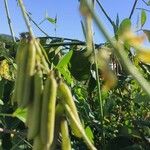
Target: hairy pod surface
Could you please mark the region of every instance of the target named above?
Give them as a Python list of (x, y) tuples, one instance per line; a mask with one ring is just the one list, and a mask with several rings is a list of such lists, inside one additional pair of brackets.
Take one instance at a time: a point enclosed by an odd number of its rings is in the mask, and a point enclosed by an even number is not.
[[(61, 100), (68, 105), (71, 109), (71, 110), (79, 124), (81, 124), (78, 114), (76, 106), (72, 96), (71, 92), (69, 88), (65, 83), (61, 82), (60, 82), (58, 86), (58, 95), (60, 99)], [(77, 129), (76, 131), (76, 127), (72, 121), (71, 119), (70, 121), (70, 125), (75, 136), (80, 137), (81, 137), (80, 131), (79, 133)]]
[(61, 125), (59, 126), (61, 126), (61, 130), (62, 142), (62, 150), (71, 150), (71, 143), (69, 135), (68, 125), (67, 121), (65, 117), (62, 117), (61, 121)]
[(35, 137), (33, 142), (33, 146), (32, 150), (45, 150), (44, 147), (44, 145), (42, 144), (40, 136), (39, 135)]
[(42, 111), (41, 126), (41, 137), (43, 144), (48, 144), (46, 145), (51, 146), (52, 142), (53, 142), (54, 134), (55, 117), (56, 98), (57, 88), (57, 84), (55, 79), (52, 73), (51, 73), (46, 80), (43, 93)]
[(24, 47), (20, 46), (20, 48), (18, 50), (17, 59), (16, 57), (17, 67), (17, 72), (16, 87), (16, 98), (19, 106), (22, 103), (24, 90), (25, 74), (27, 59), (27, 55), (29, 46), (27, 42), (24, 46), (23, 44)]
[(21, 105), (21, 107), (26, 107), (32, 100), (31, 101), (32, 97), (31, 98), (32, 91), (31, 93), (32, 88), (30, 87), (32, 87), (33, 77), (35, 70), (35, 65), (36, 55), (36, 51), (35, 47), (34, 42), (35, 39), (30, 39), (29, 41), (29, 45), (27, 57), (26, 67), (25, 74), (24, 89), (23, 99)]
[(57, 146), (59, 140), (57, 139), (59, 139), (60, 127), (61, 119), (64, 113), (64, 109), (62, 105), (63, 104), (58, 103), (56, 107), (55, 114), (55, 124), (54, 137), (53, 142), (50, 149), (52, 150), (56, 150), (56, 146)]
[(43, 85), (42, 72), (43, 71), (39, 70), (35, 73), (34, 78), (34, 95), (32, 105), (31, 103), (32, 107), (31, 109), (32, 113), (28, 115), (30, 115), (30, 121), (28, 123), (28, 139), (33, 139), (40, 131), (41, 114), (41, 107), (42, 101), (41, 97), (42, 95)]

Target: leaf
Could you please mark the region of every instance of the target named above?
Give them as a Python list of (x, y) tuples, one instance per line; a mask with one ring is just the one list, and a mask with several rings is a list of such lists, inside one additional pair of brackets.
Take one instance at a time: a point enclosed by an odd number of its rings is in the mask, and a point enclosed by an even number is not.
[(0, 99), (0, 105), (4, 105), (3, 101)]
[(69, 71), (67, 66), (65, 67), (63, 67), (58, 69), (61, 74), (62, 74), (64, 78), (67, 82), (69, 84), (71, 84), (73, 80), (71, 76), (70, 71)]
[(130, 30), (131, 28), (131, 20), (127, 18), (122, 21), (118, 30), (118, 34), (119, 36), (123, 34), (125, 32)]
[(56, 19), (55, 19), (48, 17), (46, 18), (50, 23), (55, 24), (56, 24)]
[(143, 9), (141, 12), (141, 27), (143, 27), (145, 23), (147, 18), (146, 13)]
[(16, 117), (25, 123), (26, 119), (27, 111), (27, 109), (23, 109), (19, 108), (18, 109), (17, 108), (13, 114), (14, 117)]
[(85, 130), (86, 134), (92, 143), (93, 143), (93, 137), (94, 139), (93, 133), (90, 127), (88, 125)]
[(69, 63), (73, 53), (73, 50), (70, 51), (64, 56), (62, 58), (59, 62), (56, 67), (59, 68), (63, 67), (67, 65), (69, 64), (67, 63)]
[(119, 14), (117, 12), (116, 23), (117, 28), (119, 25)]
[(146, 35), (150, 43), (150, 30), (146, 30), (144, 29), (143, 31)]

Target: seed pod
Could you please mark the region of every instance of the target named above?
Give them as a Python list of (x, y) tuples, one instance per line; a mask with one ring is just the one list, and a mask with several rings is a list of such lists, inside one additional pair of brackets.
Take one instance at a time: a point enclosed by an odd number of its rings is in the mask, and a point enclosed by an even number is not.
[(59, 141), (58, 138), (59, 140), (60, 126), (61, 119), (64, 113), (64, 109), (62, 105), (59, 103), (58, 103), (56, 107), (55, 116), (55, 126), (54, 137), (53, 142), (50, 148), (50, 150), (56, 150), (56, 147)]
[[(20, 73), (18, 72), (20, 72), (20, 68), (22, 67), (22, 57), (23, 55), (22, 54), (24, 50), (24, 48), (27, 44), (27, 43), (26, 39), (22, 39), (19, 43), (17, 50), (16, 56), (17, 70), (16, 76), (17, 74), (17, 76), (15, 80), (14, 90), (12, 96), (11, 100), (12, 104), (15, 102), (17, 102), (17, 92), (18, 82), (18, 78)], [(21, 63), (21, 66), (20, 65)]]
[(68, 126), (67, 121), (65, 117), (62, 117), (61, 122), (61, 129), (62, 143), (62, 150), (71, 150), (71, 143), (69, 135)]
[(90, 150), (97, 150), (93, 144), (91, 142), (87, 136), (84, 130), (84, 129), (81, 124), (79, 124), (74, 115), (71, 109), (67, 104), (63, 104), (68, 118), (69, 118), (70, 121), (71, 119), (71, 124), (69, 125), (74, 124), (72, 126), (74, 127), (74, 131), (75, 129), (77, 133), (78, 132), (83, 139), (89, 149)]
[(30, 90), (32, 90), (31, 86), (32, 88), (33, 77), (35, 70), (35, 65), (36, 55), (36, 51), (34, 43), (34, 39), (33, 38), (29, 40), (29, 45), (27, 58), (25, 76), (24, 86), (24, 90), (23, 99), (21, 103), (21, 107), (26, 107), (31, 101), (31, 97), (32, 99), (31, 95), (32, 91)]
[(17, 73), (16, 86), (16, 90), (15, 88), (16, 92), (16, 98), (19, 106), (22, 101), (24, 89), (25, 75), (26, 67), (27, 59), (27, 55), (29, 46), (27, 42), (26, 45), (22, 48), (18, 49), (18, 54), (19, 52), (18, 56), (19, 55), (16, 61), (17, 61)]
[(34, 97), (33, 101), (31, 105), (32, 105), (31, 109), (32, 113), (28, 115), (30, 115), (30, 118), (28, 124), (28, 139), (32, 139), (39, 133), (40, 129), (41, 113), (41, 106), (42, 102), (41, 99), (42, 91), (43, 87), (42, 74), (41, 70), (39, 70), (35, 73), (34, 78)]
[(54, 136), (54, 132), (55, 116), (55, 110), (56, 100), (57, 84), (55, 79), (52, 73), (51, 71), (51, 73), (48, 77), (45, 83), (43, 94), (42, 110), (41, 127), (41, 139), (44, 145), (45, 143), (48, 147), (51, 146)]
[(39, 135), (34, 138), (33, 146), (32, 150), (44, 150), (44, 146), (41, 141), (40, 136)]
[[(74, 102), (72, 95), (70, 90), (66, 84), (62, 82), (60, 82), (58, 86), (58, 95), (61, 100), (65, 103), (71, 108), (72, 112), (74, 115), (79, 124), (81, 124), (78, 114), (77, 109)], [(70, 125), (75, 136), (80, 137), (81, 137), (80, 131), (79, 133), (78, 130), (76, 130), (73, 123), (70, 123)], [(71, 119), (70, 122), (72, 122)]]

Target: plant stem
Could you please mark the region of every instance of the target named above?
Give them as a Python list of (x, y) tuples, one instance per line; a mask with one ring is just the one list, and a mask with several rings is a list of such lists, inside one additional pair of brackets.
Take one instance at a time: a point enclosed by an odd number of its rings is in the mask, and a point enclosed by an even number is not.
[(27, 15), (32, 22), (41, 32), (47, 36), (49, 36), (44, 30), (40, 28), (38, 24), (32, 19), (30, 15), (29, 15), (26, 11)]
[(148, 12), (150, 12), (150, 10), (143, 8), (135, 8), (138, 10), (144, 10)]
[(97, 89), (98, 87), (97, 91), (98, 93), (98, 97), (100, 108), (100, 119), (102, 131), (102, 146), (105, 147), (105, 134), (103, 133), (105, 133), (104, 129), (104, 125), (103, 122), (104, 118), (103, 103), (101, 91), (100, 78), (99, 77), (98, 66), (96, 54), (95, 48), (93, 45), (94, 55), (95, 63), (96, 69), (95, 67), (96, 75)]
[(8, 4), (7, 0), (4, 0), (5, 8), (7, 17), (8, 23), (10, 30), (13, 41), (15, 44), (16, 41), (13, 29), (11, 20), (9, 11), (8, 6)]
[(27, 27), (31, 37), (35, 37), (34, 36), (30, 23), (29, 19), (27, 15), (25, 7), (22, 0), (18, 0), (22, 13), (23, 16)]
[(150, 84), (148, 82), (141, 74), (138, 70), (132, 63), (128, 57), (128, 56), (123, 47), (121, 44), (117, 43), (117, 41), (112, 40), (112, 39), (109, 35), (105, 29), (103, 25), (96, 15), (92, 8), (91, 7), (87, 2), (87, 0), (84, 0), (91, 14), (99, 29), (103, 34), (104, 36), (110, 43), (114, 49), (114, 53), (120, 58), (120, 60), (126, 69), (132, 76), (140, 85), (150, 98)]
[(97, 3), (106, 17), (113, 27), (114, 27), (114, 23), (108, 15), (106, 11), (105, 11), (103, 7), (99, 1), (100, 0), (96, 0)]
[(14, 117), (13, 114), (10, 114), (0, 113), (0, 116), (7, 117)]
[(132, 8), (131, 12), (129, 16), (129, 18), (130, 20), (134, 12), (136, 5), (138, 1), (139, 0), (135, 0), (135, 1)]

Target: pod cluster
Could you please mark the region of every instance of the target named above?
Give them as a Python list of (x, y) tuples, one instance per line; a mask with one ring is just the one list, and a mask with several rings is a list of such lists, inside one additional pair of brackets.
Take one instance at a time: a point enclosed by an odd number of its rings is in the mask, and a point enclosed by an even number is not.
[(86, 135), (82, 126), (77, 110), (76, 106), (74, 102), (73, 97), (69, 88), (62, 80), (57, 82), (56, 77), (53, 71), (48, 69), (48, 65), (42, 50), (41, 46), (36, 39), (32, 38), (28, 39), (22, 39), (19, 45), (16, 57), (17, 69), (17, 77), (15, 83), (14, 94), (13, 92), (12, 102), (15, 103), (17, 102), (18, 106), (23, 108), (27, 108), (27, 113), (26, 124), (28, 128), (27, 137), (29, 140), (33, 140), (33, 150), (56, 150), (58, 145), (60, 145), (62, 150), (71, 150), (70, 131), (75, 136), (83, 139), (89, 149), (96, 150), (96, 149), (90, 141)]

